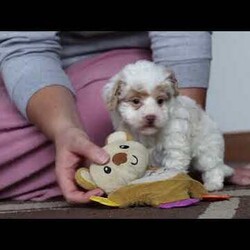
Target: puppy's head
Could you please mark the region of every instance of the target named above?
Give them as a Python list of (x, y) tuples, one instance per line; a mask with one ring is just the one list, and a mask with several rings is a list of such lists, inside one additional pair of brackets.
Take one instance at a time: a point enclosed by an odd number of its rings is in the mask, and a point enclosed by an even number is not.
[(118, 112), (123, 122), (127, 124), (132, 130), (145, 135), (152, 135), (156, 133), (165, 126), (168, 120), (168, 114), (169, 104), (172, 99), (178, 95), (177, 86), (177, 81), (172, 71), (168, 70), (163, 66), (161, 66), (149, 61), (142, 60), (133, 64), (129, 64), (113, 77), (111, 79), (105, 86), (103, 90), (103, 97), (110, 112)]

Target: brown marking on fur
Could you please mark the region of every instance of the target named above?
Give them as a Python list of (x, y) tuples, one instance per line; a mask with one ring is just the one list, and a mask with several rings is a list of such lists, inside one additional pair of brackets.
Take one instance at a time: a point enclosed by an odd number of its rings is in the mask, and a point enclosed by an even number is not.
[[(123, 101), (128, 102), (136, 109), (139, 109), (142, 105), (142, 101), (150, 95), (145, 91), (139, 91), (131, 89), (132, 90), (129, 90), (127, 95), (126, 96), (123, 100)], [(138, 104), (134, 102), (134, 101), (138, 100)]]
[(130, 99), (136, 97), (142, 99), (143, 99), (149, 96), (149, 94), (145, 91), (139, 91), (131, 89), (131, 91), (130, 89), (127, 95), (126, 94), (126, 99)]
[(152, 93), (152, 96), (156, 101), (161, 100), (166, 101), (170, 100), (171, 96), (170, 91), (168, 90), (169, 88), (170, 87), (165, 84), (161, 84), (156, 87)]
[(167, 82), (163, 82), (156, 87), (152, 94), (153, 97), (157, 99), (158, 96), (167, 98), (167, 100), (171, 98), (173, 95), (173, 97), (177, 97), (179, 95), (179, 91), (178, 90), (177, 85), (173, 84), (173, 83), (169, 81)]
[(112, 158), (112, 162), (116, 165), (119, 166), (120, 164), (128, 162), (127, 161), (127, 154), (125, 153), (119, 153), (115, 154)]
[(118, 81), (115, 85), (111, 94), (111, 98), (108, 100), (107, 105), (108, 109), (111, 111), (115, 110), (118, 105), (119, 100), (119, 96), (121, 93), (121, 86), (122, 82), (120, 81)]
[(169, 73), (169, 77), (168, 75), (167, 80), (168, 80), (172, 83), (172, 87), (174, 91), (174, 92), (173, 96), (175, 97), (179, 95), (178, 86), (178, 82), (175, 74), (174, 71), (170, 70), (166, 71)]
[(170, 70), (166, 71), (170, 74), (169, 75), (167, 78), (169, 80), (173, 83), (176, 84), (178, 84), (178, 82), (175, 74), (174, 71)]
[(155, 99), (156, 98), (160, 96), (167, 98), (169, 97), (168, 94), (169, 91), (168, 90), (169, 88), (170, 87), (165, 84), (160, 84), (162, 85), (159, 85), (153, 90), (152, 95)]
[(176, 97), (179, 96), (180, 93), (179, 92), (178, 88), (176, 84), (173, 84), (174, 95), (172, 96)]

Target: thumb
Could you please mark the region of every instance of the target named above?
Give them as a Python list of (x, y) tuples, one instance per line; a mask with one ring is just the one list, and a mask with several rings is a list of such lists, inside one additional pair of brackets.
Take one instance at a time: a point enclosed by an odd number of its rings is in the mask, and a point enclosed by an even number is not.
[(110, 158), (108, 153), (102, 148), (101, 148), (90, 141), (84, 137), (83, 136), (82, 140), (79, 140), (77, 145), (75, 145), (74, 149), (73, 149), (75, 153), (79, 154), (85, 157), (91, 161), (96, 163), (99, 164), (105, 164), (109, 159)]

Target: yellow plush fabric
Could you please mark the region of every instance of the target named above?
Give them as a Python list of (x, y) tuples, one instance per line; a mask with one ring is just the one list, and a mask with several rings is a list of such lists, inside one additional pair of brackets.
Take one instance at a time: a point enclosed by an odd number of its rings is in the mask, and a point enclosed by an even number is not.
[(109, 194), (108, 199), (113, 202), (119, 204), (119, 207), (126, 207), (134, 205), (140, 205), (159, 206), (160, 204), (182, 200), (192, 198), (196, 198), (201, 199), (203, 195), (208, 193), (201, 183), (193, 179), (186, 174), (177, 174), (175, 177), (166, 180), (147, 183), (136, 184), (132, 184), (121, 188)]

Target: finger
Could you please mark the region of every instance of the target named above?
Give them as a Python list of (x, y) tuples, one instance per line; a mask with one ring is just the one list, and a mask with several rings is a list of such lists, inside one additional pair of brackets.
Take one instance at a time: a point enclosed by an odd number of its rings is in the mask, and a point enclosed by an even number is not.
[(72, 204), (81, 204), (90, 202), (90, 197), (93, 196), (101, 196), (105, 193), (100, 189), (94, 189), (96, 190), (92, 190), (85, 193), (80, 191), (76, 191), (72, 192), (67, 195), (67, 202), (71, 203)]
[(250, 178), (248, 177), (243, 177), (241, 180), (241, 185), (245, 185), (244, 186), (246, 185), (250, 185)]
[(59, 187), (60, 185), (64, 198), (65, 196), (66, 201), (72, 204), (79, 203), (86, 203), (90, 201), (90, 199), (89, 201), (90, 196), (94, 195), (98, 196), (103, 195), (104, 192), (100, 189), (96, 189), (85, 193), (83, 191), (79, 191), (74, 181), (74, 173), (75, 173), (74, 169), (68, 169), (60, 168), (60, 169), (56, 171), (58, 179)]
[(93, 162), (97, 163), (98, 164), (104, 164), (108, 162), (109, 160), (109, 154), (103, 149), (99, 147), (90, 141), (83, 137), (84, 138), (79, 139), (78, 142), (79, 143), (75, 143), (73, 149), (75, 153), (79, 154), (84, 156)]
[(239, 185), (250, 185), (250, 169), (244, 168), (235, 168), (235, 170), (234, 174), (229, 180), (231, 183)]
[(246, 164), (248, 165), (244, 166), (244, 168), (249, 169), (250, 169), (250, 164)]
[(75, 170), (73, 169), (60, 167), (57, 167), (56, 170), (56, 174), (58, 181), (58, 183), (60, 187), (62, 192), (65, 199), (69, 202), (71, 201), (71, 197), (74, 192), (78, 191), (77, 187), (74, 181), (74, 176)]
[(235, 172), (234, 175), (237, 176), (242, 176), (249, 177), (250, 179), (250, 169), (248, 168), (242, 167), (238, 167), (240, 168), (235, 168)]
[(244, 186), (250, 185), (250, 178), (248, 177), (240, 176), (236, 176), (238, 177), (234, 177), (230, 178), (230, 179), (229, 181), (234, 184)]

